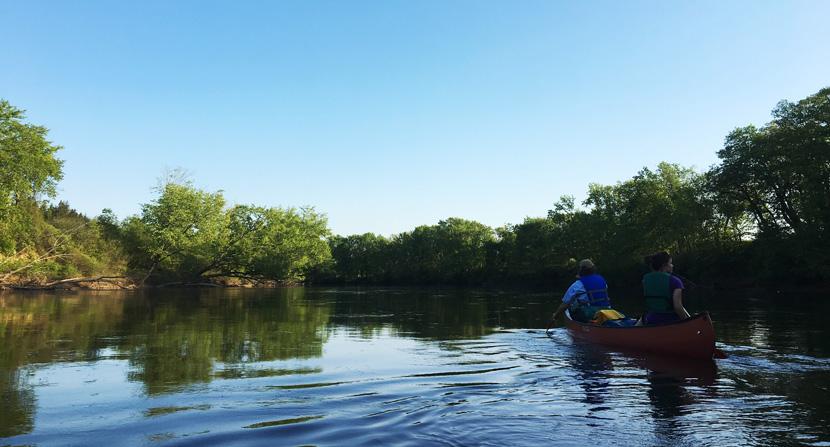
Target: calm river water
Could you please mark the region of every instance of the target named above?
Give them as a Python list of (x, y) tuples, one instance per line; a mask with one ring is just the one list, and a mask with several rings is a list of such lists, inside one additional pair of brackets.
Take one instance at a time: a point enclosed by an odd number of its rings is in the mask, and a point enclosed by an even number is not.
[[(745, 292), (740, 294), (692, 293), (686, 303), (690, 311), (711, 310), (720, 347), (730, 355), (725, 361), (694, 363), (630, 355), (575, 343), (562, 327), (547, 337), (543, 329), (556, 304), (553, 294), (460, 290), (299, 288), (271, 290), (182, 290), (135, 292), (0, 293), (0, 445), (204, 446), (339, 445), (736, 445), (830, 445), (830, 304), (824, 295)], [(616, 306), (633, 314), (639, 310), (637, 301), (616, 300)]]

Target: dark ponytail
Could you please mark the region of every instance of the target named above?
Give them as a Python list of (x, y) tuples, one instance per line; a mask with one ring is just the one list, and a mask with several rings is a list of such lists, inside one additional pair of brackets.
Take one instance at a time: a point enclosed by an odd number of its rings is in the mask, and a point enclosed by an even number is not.
[(656, 271), (660, 269), (670, 261), (671, 256), (668, 252), (664, 251), (660, 251), (653, 254), (649, 255), (644, 258), (645, 263), (653, 270)]

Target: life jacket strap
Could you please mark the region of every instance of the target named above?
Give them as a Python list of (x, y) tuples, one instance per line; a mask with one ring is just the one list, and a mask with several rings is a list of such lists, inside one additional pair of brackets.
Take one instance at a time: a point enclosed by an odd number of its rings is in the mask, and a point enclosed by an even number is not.
[[(600, 289), (595, 289), (586, 291), (587, 296), (588, 294), (589, 303), (592, 304), (599, 302), (603, 302), (610, 301), (607, 293), (609, 289), (605, 288)], [(605, 297), (600, 297), (598, 298), (593, 295), (597, 293), (605, 293)]]

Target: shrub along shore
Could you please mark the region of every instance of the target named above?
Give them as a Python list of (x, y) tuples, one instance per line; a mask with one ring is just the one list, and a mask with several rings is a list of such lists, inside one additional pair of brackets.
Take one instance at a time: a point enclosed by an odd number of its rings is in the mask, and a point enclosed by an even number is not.
[(62, 161), (56, 156), (61, 148), (47, 140), (47, 128), (26, 122), (22, 111), (2, 100), (0, 106), (0, 288), (121, 288), (187, 286), (219, 286), (270, 287), (289, 284), (434, 285), (505, 285), (548, 286), (571, 281), (577, 259), (592, 257), (606, 277), (620, 285), (635, 285), (645, 268), (641, 257), (656, 250), (670, 250), (679, 272), (699, 283), (727, 287), (772, 284), (822, 285), (830, 280), (830, 245), (826, 226), (830, 220), (830, 87), (797, 102), (782, 101), (772, 110), (772, 121), (760, 128), (751, 125), (733, 129), (718, 152), (719, 163), (704, 172), (665, 162), (613, 185), (588, 184), (587, 199), (580, 204), (567, 195), (554, 200), (546, 216), (528, 217), (521, 223), (492, 228), (472, 220), (450, 218), (389, 237), (369, 233), (345, 236), (331, 234), (325, 215), (312, 208), (288, 208), (227, 204), (221, 192), (203, 191), (177, 173), (166, 176), (155, 190), (155, 198), (136, 215), (119, 218), (106, 208), (94, 218), (83, 215), (63, 201), (54, 203), (55, 187), (62, 178)]

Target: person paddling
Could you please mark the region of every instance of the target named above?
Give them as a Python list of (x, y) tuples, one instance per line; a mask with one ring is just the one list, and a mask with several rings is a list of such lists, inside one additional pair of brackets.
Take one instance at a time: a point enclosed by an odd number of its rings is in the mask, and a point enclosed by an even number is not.
[(643, 277), (642, 281), (646, 307), (646, 313), (643, 317), (643, 324), (659, 324), (682, 320), (690, 317), (682, 302), (682, 295), (684, 287), (682, 280), (677, 276), (672, 274), (673, 268), (671, 255), (667, 252), (661, 251), (646, 257), (646, 262), (652, 270)]
[(553, 321), (567, 309), (570, 309), (570, 315), (575, 321), (587, 322), (593, 318), (595, 313), (601, 309), (611, 309), (607, 283), (603, 277), (596, 272), (596, 267), (591, 259), (582, 259), (578, 265), (577, 280), (571, 285), (562, 298), (562, 302), (552, 316)]

